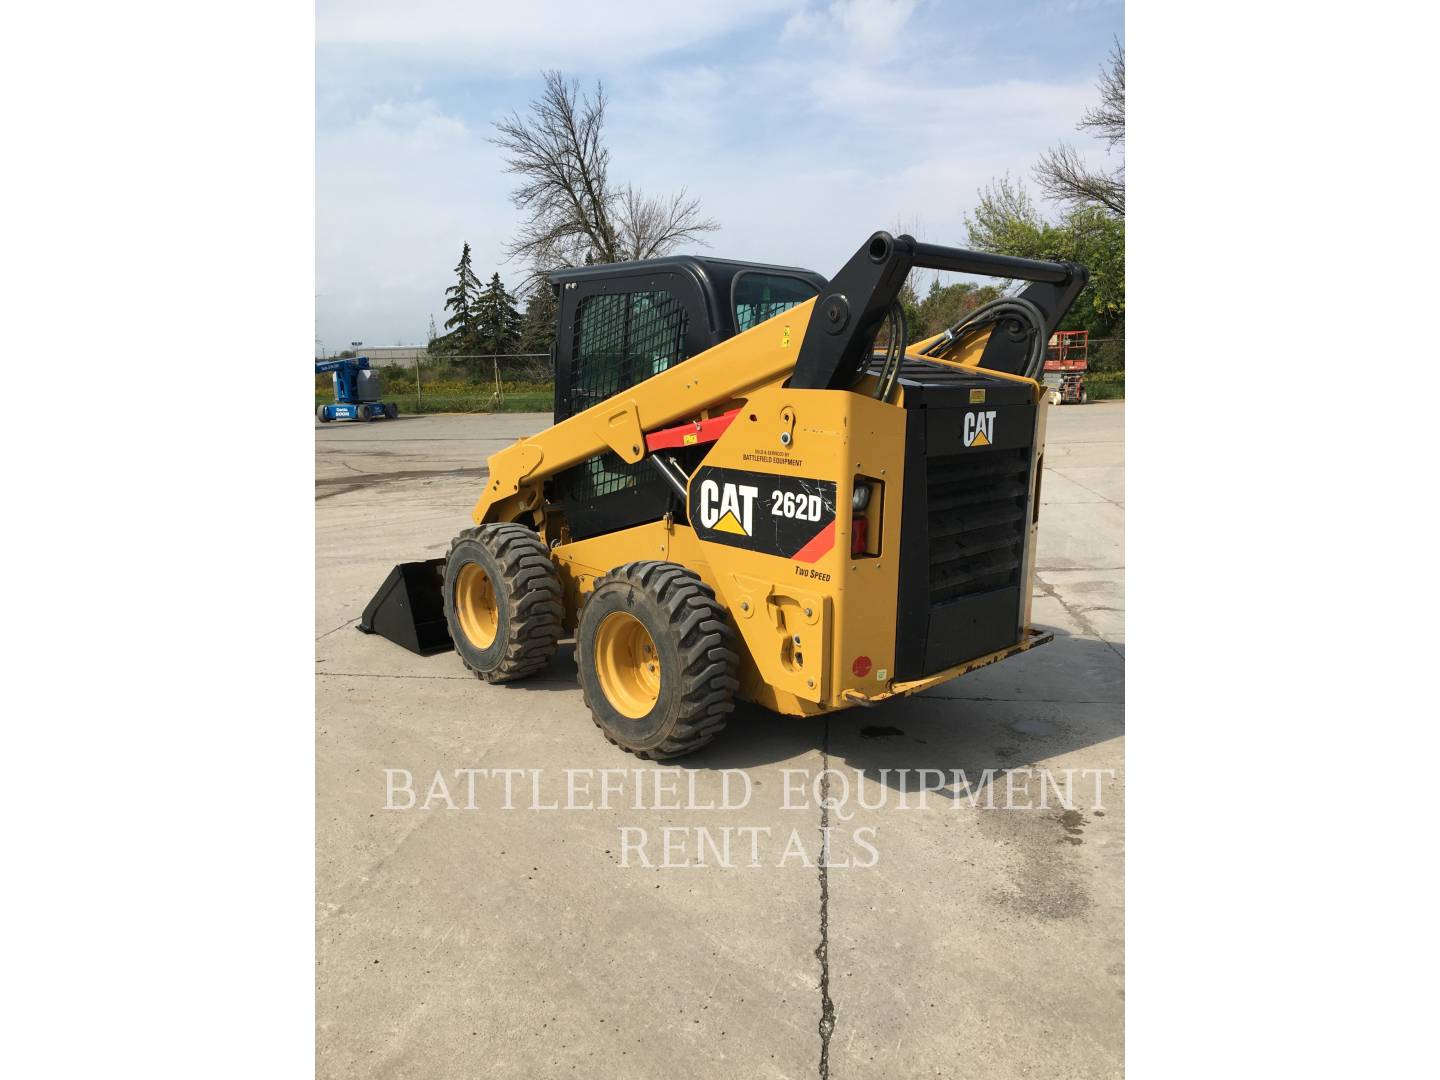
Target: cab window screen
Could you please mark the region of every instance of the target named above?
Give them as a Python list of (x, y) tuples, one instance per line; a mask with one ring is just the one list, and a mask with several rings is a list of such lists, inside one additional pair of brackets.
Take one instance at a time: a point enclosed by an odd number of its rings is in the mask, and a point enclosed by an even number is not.
[[(686, 359), (685, 341), (688, 317), (686, 309), (668, 290), (595, 295), (583, 298), (577, 308), (569, 416), (584, 411)], [(631, 489), (664, 484), (646, 462), (628, 463), (609, 450), (557, 475), (557, 489), (568, 499), (584, 502)]]
[(817, 295), (817, 288), (805, 281), (794, 277), (750, 272), (739, 275), (734, 290), (735, 313), (737, 332), (742, 332)]
[(687, 311), (667, 290), (595, 295), (582, 299), (577, 310), (570, 408), (572, 416), (684, 360)]

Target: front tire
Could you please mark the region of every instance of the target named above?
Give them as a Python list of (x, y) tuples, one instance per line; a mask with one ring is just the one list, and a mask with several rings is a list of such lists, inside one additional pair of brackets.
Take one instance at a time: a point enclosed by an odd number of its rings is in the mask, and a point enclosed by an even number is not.
[(648, 561), (624, 565), (600, 580), (580, 616), (576, 652), (583, 695), (595, 723), (612, 743), (641, 758), (660, 760), (691, 753), (713, 740), (725, 728), (738, 687), (737, 635), (711, 590), (691, 571), (672, 563)]
[(317, 418), (320, 423), (329, 423), (332, 418), (328, 415), (327, 406), (322, 405), (317, 408)]
[(536, 673), (549, 665), (562, 631), (564, 609), (559, 574), (539, 536), (521, 524), (502, 523), (464, 530), (452, 543), (445, 567), (443, 597), (449, 633), (464, 664), (483, 680), (494, 683), (517, 680)]

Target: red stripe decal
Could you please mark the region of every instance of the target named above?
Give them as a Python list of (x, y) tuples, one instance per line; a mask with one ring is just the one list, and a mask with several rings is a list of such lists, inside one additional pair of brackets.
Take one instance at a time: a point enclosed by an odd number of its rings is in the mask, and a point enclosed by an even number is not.
[(646, 447), (651, 451), (668, 448), (679, 448), (685, 446), (710, 443), (716, 441), (730, 425), (739, 413), (738, 409), (722, 415), (705, 420), (695, 421), (675, 427), (662, 430), (646, 435)]
[(836, 521), (834, 519), (792, 556), (795, 561), (806, 563), (813, 563), (830, 550), (835, 545), (836, 527)]

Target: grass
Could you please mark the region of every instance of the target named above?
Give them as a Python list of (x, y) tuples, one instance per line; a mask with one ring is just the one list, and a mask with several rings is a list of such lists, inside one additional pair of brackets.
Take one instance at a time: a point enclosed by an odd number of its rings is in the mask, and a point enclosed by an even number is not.
[[(431, 413), (543, 412), (553, 410), (553, 385), (532, 383), (502, 384), (503, 401), (496, 405), (493, 384), (445, 383), (423, 386), (418, 407), (414, 383), (387, 379), (382, 397), (385, 402), (396, 402), (402, 414)], [(328, 388), (316, 388), (315, 407), (333, 401), (333, 395)]]
[(1125, 396), (1125, 375), (1124, 370), (1116, 372), (1102, 372), (1086, 373), (1085, 384), (1088, 399), (1092, 401), (1107, 400), (1123, 400)]

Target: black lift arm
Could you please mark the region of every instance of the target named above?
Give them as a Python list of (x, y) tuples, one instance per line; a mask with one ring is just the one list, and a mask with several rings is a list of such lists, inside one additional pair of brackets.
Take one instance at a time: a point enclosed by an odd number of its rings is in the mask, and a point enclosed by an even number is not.
[[(923, 243), (906, 234), (896, 237), (884, 231), (875, 233), (833, 278), (817, 300), (790, 385), (799, 388), (844, 388), (852, 385), (870, 358), (874, 336), (897, 298), (910, 270), (916, 267), (1024, 280), (1032, 283), (1018, 295), (1038, 307), (1045, 319), (1044, 336), (1046, 340), (1089, 280), (1087, 269), (1077, 264), (1032, 260)], [(1027, 341), (993, 332), (979, 365), (998, 371), (1021, 371), (1027, 351)]]

